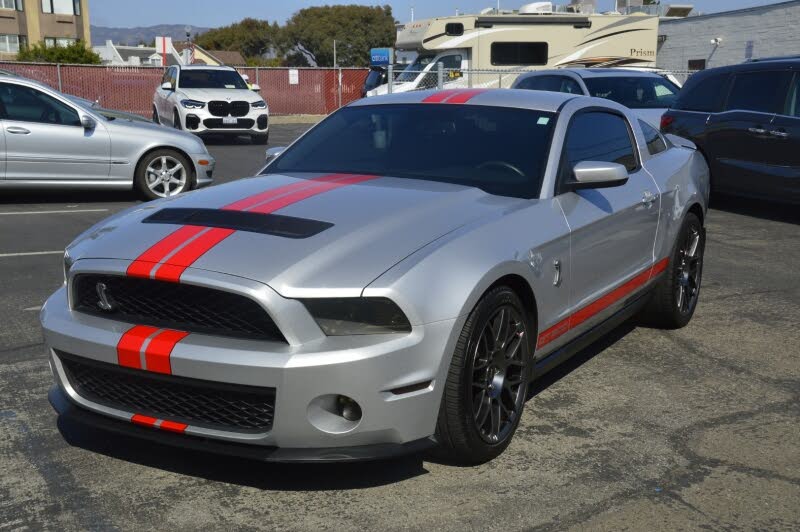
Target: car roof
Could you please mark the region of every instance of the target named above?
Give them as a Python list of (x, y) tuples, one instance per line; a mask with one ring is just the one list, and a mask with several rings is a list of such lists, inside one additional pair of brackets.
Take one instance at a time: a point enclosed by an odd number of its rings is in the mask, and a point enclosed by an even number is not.
[(728, 73), (742, 71), (777, 70), (783, 69), (794, 70), (800, 70), (800, 59), (774, 58), (764, 58), (766, 59), (755, 60), (743, 63), (706, 69), (694, 74), (690, 79), (700, 75), (705, 76), (717, 73)]
[(538, 75), (551, 75), (556, 74), (571, 73), (585, 79), (591, 78), (620, 77), (640, 77), (651, 78), (655, 77), (660, 79), (664, 78), (658, 72), (652, 71), (647, 71), (619, 68), (566, 68), (562, 69), (556, 69), (540, 70), (534, 71), (520, 75), (520, 78)]
[(475, 91), (474, 95), (468, 100), (468, 104), (485, 106), (508, 107), (557, 113), (565, 103), (576, 98), (583, 98), (594, 101), (609, 102), (605, 100), (601, 100), (573, 94), (553, 92), (536, 91), (513, 89), (449, 89), (441, 91), (437, 90), (413, 91), (363, 98), (350, 104), (349, 107), (389, 104), (409, 104), (424, 103), (426, 99), (434, 95), (448, 96), (452, 97), (460, 93), (467, 94)]
[(235, 70), (233, 67), (224, 65), (175, 65), (184, 70)]

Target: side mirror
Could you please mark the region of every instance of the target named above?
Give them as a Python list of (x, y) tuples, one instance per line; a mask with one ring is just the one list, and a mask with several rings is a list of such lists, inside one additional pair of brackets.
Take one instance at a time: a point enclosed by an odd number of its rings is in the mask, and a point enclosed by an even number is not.
[(171, 82), (165, 82), (161, 84), (161, 89), (168, 91), (170, 91), (174, 90)]
[(260, 86), (257, 84), (252, 84), (251, 86), (251, 90), (255, 92), (260, 92), (261, 90)]
[(91, 130), (95, 129), (96, 125), (96, 123), (94, 119), (88, 116), (85, 115), (81, 117), (81, 124), (83, 128), (87, 130)]
[(624, 185), (627, 181), (629, 177), (626, 167), (620, 164), (608, 162), (592, 161), (584, 161), (576, 164), (573, 169), (575, 181), (565, 184), (569, 190), (600, 188), (609, 188)]
[(266, 150), (266, 162), (269, 163), (281, 154), (287, 148), (283, 147), (273, 147)]

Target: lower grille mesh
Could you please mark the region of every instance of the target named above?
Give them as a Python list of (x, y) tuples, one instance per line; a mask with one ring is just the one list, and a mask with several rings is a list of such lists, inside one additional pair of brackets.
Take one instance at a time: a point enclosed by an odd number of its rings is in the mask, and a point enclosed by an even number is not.
[(262, 433), (271, 430), (274, 416), (275, 389), (235, 385), (172, 376), (158, 375), (85, 359), (57, 351), (71, 386), (82, 397), (97, 404), (120, 410), (212, 429), (234, 432)]

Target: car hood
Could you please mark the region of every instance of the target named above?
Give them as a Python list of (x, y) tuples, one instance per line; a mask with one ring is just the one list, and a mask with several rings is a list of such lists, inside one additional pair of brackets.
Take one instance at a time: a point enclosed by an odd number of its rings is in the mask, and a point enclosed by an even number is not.
[[(284, 229), (298, 223), (325, 222), (327, 228), (309, 237), (293, 237), (242, 230), (236, 230), (208, 249), (191, 264), (191, 273), (205, 270), (238, 276), (267, 284), (286, 298), (321, 294), (344, 297), (359, 295), (365, 287), (387, 270), (418, 249), (463, 225), (494, 216), (526, 200), (494, 196), (475, 188), (418, 180), (387, 177), (346, 178), (334, 188), (309, 181), (318, 175), (294, 174), (290, 175), (272, 175), (243, 180), (143, 205), (95, 227), (80, 237), (68, 250), (74, 261), (88, 258), (134, 260), (146, 258), (145, 271), (152, 276), (161, 268), (142, 255), (155, 246), (164, 246), (169, 236), (183, 226), (175, 224), (143, 222), (150, 216), (171, 208), (206, 209), (215, 217), (229, 213), (231, 205), (243, 208), (242, 200), (252, 201), (273, 193), (272, 205), (284, 205), (269, 216), (273, 222), (278, 214), (292, 219), (280, 219)], [(202, 232), (192, 240), (180, 239), (180, 244), (170, 243), (170, 254), (161, 263), (179, 267), (187, 266), (179, 257), (181, 245), (203, 247), (202, 238), (214, 240)], [(283, 196), (275, 195), (277, 190), (285, 191)]]
[(262, 100), (261, 96), (251, 90), (241, 89), (189, 89), (181, 88), (179, 91), (183, 98), (191, 99), (206, 102), (215, 100), (230, 101), (246, 101), (251, 103)]

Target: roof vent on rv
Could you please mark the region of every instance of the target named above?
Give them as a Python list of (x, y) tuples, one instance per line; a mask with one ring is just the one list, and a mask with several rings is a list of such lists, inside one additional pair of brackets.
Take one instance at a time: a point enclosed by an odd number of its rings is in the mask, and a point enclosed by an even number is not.
[(519, 10), (519, 14), (551, 14), (553, 11), (553, 6), (552, 2), (534, 2), (527, 4), (523, 5)]

